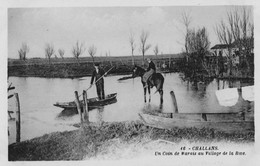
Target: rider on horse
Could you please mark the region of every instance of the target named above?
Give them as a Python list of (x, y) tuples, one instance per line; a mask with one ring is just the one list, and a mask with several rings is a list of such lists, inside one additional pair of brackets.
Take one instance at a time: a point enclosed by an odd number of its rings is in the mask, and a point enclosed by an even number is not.
[(150, 60), (152, 59), (148, 58), (147, 57), (147, 62), (148, 60), (149, 65), (146, 72), (143, 76), (143, 83), (144, 81), (147, 85), (148, 80), (151, 84), (152, 87), (154, 84), (151, 78), (152, 78), (152, 75), (156, 72), (156, 68), (154, 62)]

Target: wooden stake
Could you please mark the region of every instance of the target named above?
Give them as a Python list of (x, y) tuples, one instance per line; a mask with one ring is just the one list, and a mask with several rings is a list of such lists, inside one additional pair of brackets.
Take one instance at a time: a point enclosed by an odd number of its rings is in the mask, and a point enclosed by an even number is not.
[(239, 100), (243, 100), (242, 95), (242, 89), (240, 85), (237, 89), (239, 96)]
[(84, 89), (83, 91), (83, 116), (84, 120), (88, 125), (89, 121), (89, 115), (88, 108), (87, 97), (87, 93)]
[(78, 112), (80, 116), (80, 122), (82, 123), (83, 122), (81, 110), (80, 103), (78, 95), (78, 92), (77, 91), (73, 92), (75, 93), (75, 99), (76, 97), (75, 103), (77, 107)]
[(21, 121), (20, 112), (20, 105), (18, 93), (15, 93), (16, 105), (16, 142), (20, 142), (21, 134), (21, 128), (20, 119)]
[(202, 119), (205, 121), (207, 121), (207, 115), (204, 113), (202, 113)]
[(172, 98), (173, 106), (174, 107), (173, 110), (174, 113), (178, 113), (178, 108), (176, 98), (173, 90), (172, 92), (171, 90), (170, 94)]

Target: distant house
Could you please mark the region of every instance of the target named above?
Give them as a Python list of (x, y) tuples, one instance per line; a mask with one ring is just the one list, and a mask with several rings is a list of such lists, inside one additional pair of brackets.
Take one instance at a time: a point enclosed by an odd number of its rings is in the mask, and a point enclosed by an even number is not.
[(221, 52), (223, 56), (226, 56), (228, 51), (229, 45), (227, 44), (216, 44), (216, 45), (211, 48), (212, 52), (213, 50), (213, 54), (215, 54), (217, 56), (219, 56), (220, 52)]
[[(250, 49), (250, 53), (253, 53), (254, 49), (254, 38), (248, 38), (242, 41), (235, 41), (231, 44), (230, 45), (226, 44), (217, 44), (210, 49), (212, 50), (214, 54), (218, 56), (220, 51), (221, 51), (223, 56), (229, 55), (227, 54), (228, 48), (231, 48), (231, 55), (236, 54), (236, 51), (240, 50), (239, 49), (239, 48), (243, 50), (247, 49), (245, 48), (245, 44), (248, 50), (249, 49)], [(240, 43), (244, 42), (243, 43), (243, 44)], [(244, 46), (241, 46), (242, 45)]]

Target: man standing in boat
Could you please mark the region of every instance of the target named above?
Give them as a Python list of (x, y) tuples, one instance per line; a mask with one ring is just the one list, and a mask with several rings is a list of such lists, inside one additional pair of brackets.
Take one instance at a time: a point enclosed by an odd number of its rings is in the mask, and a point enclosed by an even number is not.
[(94, 65), (95, 69), (92, 74), (92, 76), (90, 84), (90, 88), (91, 88), (94, 82), (95, 79), (95, 81), (97, 93), (99, 100), (105, 99), (104, 86), (104, 79), (103, 77), (108, 74), (103, 70), (103, 69), (99, 67), (99, 63), (95, 63)]
[(148, 58), (147, 59), (149, 65), (146, 72), (143, 77), (143, 80), (146, 84), (148, 80), (149, 78), (149, 80), (152, 84), (153, 86), (153, 83), (151, 79), (150, 79), (152, 75), (152, 74), (156, 72), (156, 68), (154, 62), (150, 60), (152, 59)]

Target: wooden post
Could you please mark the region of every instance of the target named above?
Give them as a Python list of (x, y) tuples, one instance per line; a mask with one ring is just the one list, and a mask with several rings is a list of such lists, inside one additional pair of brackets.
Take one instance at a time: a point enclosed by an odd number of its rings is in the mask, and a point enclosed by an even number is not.
[(202, 113), (202, 119), (205, 121), (207, 121), (207, 115), (204, 113)]
[(89, 123), (89, 115), (88, 108), (87, 97), (87, 93), (84, 89), (83, 92), (83, 118), (85, 122)]
[(20, 105), (18, 93), (15, 93), (16, 103), (16, 142), (20, 142), (21, 134), (21, 127), (20, 120), (21, 122), (20, 111)]
[(243, 100), (242, 97), (242, 89), (240, 85), (237, 89), (239, 96), (239, 100)]
[(172, 92), (171, 90), (170, 94), (172, 98), (173, 106), (173, 111), (174, 113), (178, 113), (178, 108), (176, 98), (173, 90)]
[(75, 103), (77, 107), (78, 112), (80, 117), (80, 122), (82, 123), (83, 122), (81, 110), (80, 103), (78, 95), (78, 92), (77, 91), (73, 92), (75, 93), (75, 99), (76, 97), (75, 102)]
[[(242, 102), (244, 99), (242, 97), (242, 91), (241, 84), (239, 84), (239, 87), (237, 89), (239, 96), (239, 97), (238, 101)], [(241, 115), (243, 120), (245, 120), (245, 111), (243, 108)]]

